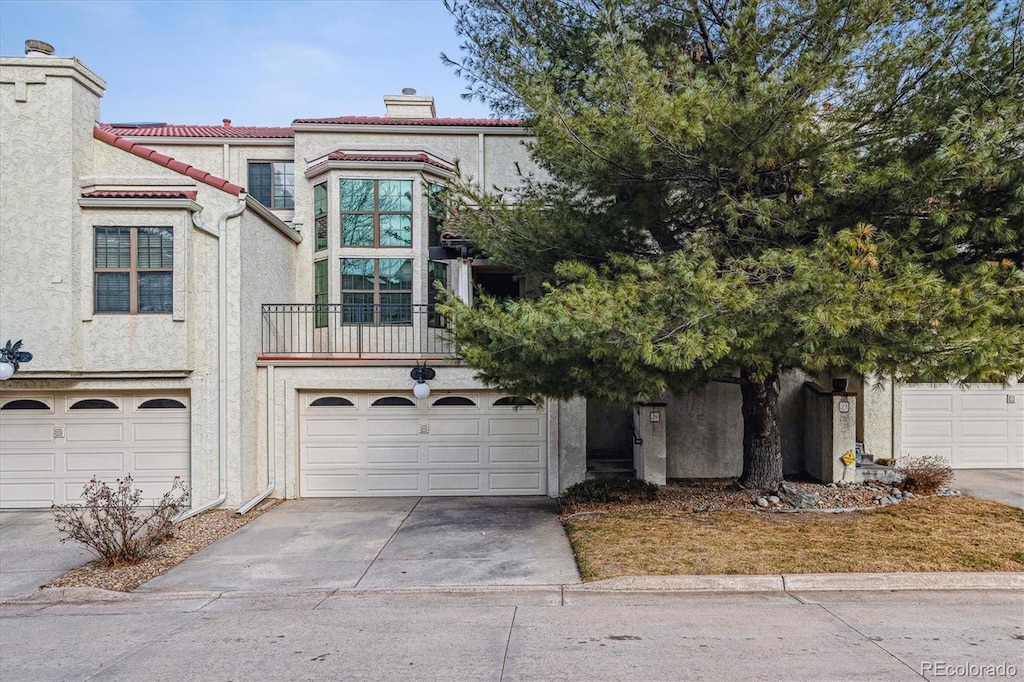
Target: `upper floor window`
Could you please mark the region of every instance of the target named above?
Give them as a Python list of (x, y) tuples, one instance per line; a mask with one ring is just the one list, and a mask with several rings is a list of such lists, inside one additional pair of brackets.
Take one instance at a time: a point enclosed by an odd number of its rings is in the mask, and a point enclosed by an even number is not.
[(294, 209), (294, 164), (290, 162), (249, 162), (248, 167), (248, 188), (250, 195), (259, 201), (265, 206), (275, 209)]
[(326, 249), (328, 245), (328, 217), (327, 213), (328, 209), (327, 188), (326, 182), (314, 186), (314, 221), (315, 243), (315, 250), (320, 251)]
[(342, 246), (387, 247), (408, 247), (412, 245), (412, 180), (401, 180), (341, 179)]
[(173, 232), (171, 227), (104, 227), (95, 227), (94, 238), (94, 305), (96, 313), (171, 313), (173, 305)]

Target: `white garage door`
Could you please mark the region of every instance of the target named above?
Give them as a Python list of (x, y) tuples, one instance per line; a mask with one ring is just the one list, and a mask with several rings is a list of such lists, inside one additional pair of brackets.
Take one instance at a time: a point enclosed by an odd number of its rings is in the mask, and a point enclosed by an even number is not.
[(423, 400), (396, 394), (366, 393), (300, 393), (300, 496), (309, 497), (432, 495), (537, 495), (546, 493), (546, 417), (544, 409), (533, 404), (516, 406), (516, 399), (489, 392), (434, 394)]
[(903, 456), (940, 455), (950, 462), (952, 468), (1024, 468), (1024, 384), (1008, 387), (991, 384), (972, 384), (968, 389), (945, 385), (910, 384), (902, 389), (902, 452)]
[(94, 394), (36, 394), (22, 396), (0, 395), (0, 508), (47, 508), (51, 503), (80, 502), (83, 485), (94, 477), (114, 485), (116, 479), (130, 473), (147, 501), (155, 500), (171, 487), (175, 476), (189, 477), (189, 442), (190, 420), (187, 396), (177, 395)]

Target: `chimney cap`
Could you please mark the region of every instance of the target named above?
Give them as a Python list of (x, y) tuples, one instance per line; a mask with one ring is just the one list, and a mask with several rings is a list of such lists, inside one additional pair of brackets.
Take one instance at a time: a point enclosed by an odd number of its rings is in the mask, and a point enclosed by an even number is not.
[(231, 127), (231, 119), (225, 118), (222, 121), (223, 127)]
[(414, 88), (407, 87), (402, 89), (402, 95), (416, 95), (417, 93), (416, 89)]
[(27, 39), (25, 42), (25, 54), (38, 53), (48, 56), (52, 56), (55, 54), (55, 50), (53, 46), (47, 42), (35, 39)]

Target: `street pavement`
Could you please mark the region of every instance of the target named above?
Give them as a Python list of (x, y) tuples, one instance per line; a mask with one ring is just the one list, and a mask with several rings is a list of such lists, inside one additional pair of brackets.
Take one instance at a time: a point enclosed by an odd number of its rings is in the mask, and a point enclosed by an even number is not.
[(127, 595), (112, 601), (10, 602), (0, 609), (0, 679), (6, 682), (64, 680), (653, 680), (908, 680), (960, 678), (1017, 679), (1024, 675), (1024, 591), (781, 592), (730, 594), (658, 593), (572, 591), (557, 587), (470, 588), (385, 590), (311, 590), (267, 593), (237, 592), (219, 594), (159, 593)]

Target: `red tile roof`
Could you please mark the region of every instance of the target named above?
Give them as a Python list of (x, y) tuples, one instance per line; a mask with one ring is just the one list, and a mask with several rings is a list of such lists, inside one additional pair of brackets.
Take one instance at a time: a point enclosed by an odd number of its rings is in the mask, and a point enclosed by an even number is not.
[(240, 186), (206, 172), (149, 148), (130, 141), (114, 133), (95, 127), (93, 137), (113, 146), (163, 166), (228, 193), (238, 197), (245, 189)]
[(97, 191), (86, 192), (82, 194), (82, 198), (142, 198), (149, 199), (153, 198), (184, 199), (195, 200), (197, 196), (197, 192), (193, 191), (171, 190), (95, 190)]
[(155, 125), (125, 126), (99, 123), (96, 125), (102, 130), (125, 136), (142, 137), (244, 138), (257, 139), (284, 138), (294, 138), (294, 131), (289, 127), (229, 126), (178, 125), (159, 124)]
[(332, 153), (328, 156), (328, 160), (335, 161), (355, 161), (378, 162), (414, 162), (425, 163), (449, 171), (453, 170), (453, 166), (434, 159), (423, 153), (401, 154), (355, 154), (342, 151), (337, 151)]
[(515, 119), (467, 118), (403, 118), (359, 116), (342, 116), (344, 117), (295, 119), (292, 124), (348, 124), (381, 125), (438, 126), (490, 127), (519, 127), (523, 125), (522, 121)]

